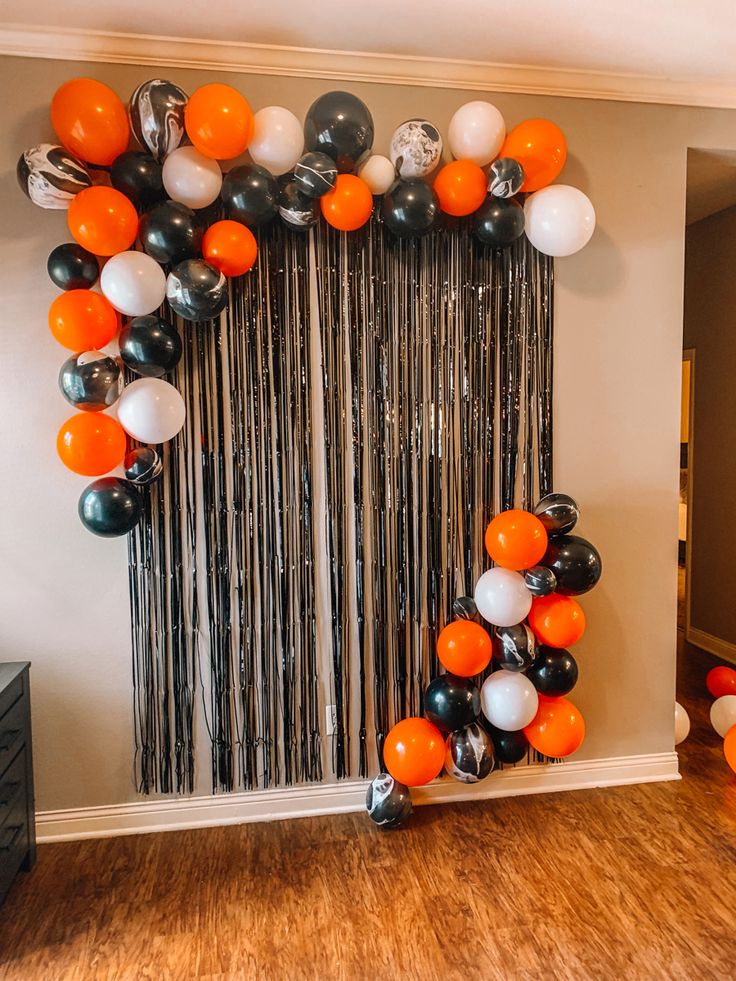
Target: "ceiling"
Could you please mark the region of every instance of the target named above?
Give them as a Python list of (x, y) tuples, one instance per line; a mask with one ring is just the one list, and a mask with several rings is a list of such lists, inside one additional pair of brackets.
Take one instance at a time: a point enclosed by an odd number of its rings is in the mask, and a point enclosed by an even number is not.
[(627, 74), (733, 85), (736, 81), (736, 17), (732, 0), (576, 0), (552, 3), (548, 0), (421, 0), (373, 0), (369, 3), (346, 0), (321, 0), (304, 7), (292, 0), (272, 0), (256, 3), (233, 0), (180, 4), (153, 0), (63, 0), (38, 0), (16, 9), (24, 25), (228, 41), (497, 63), (569, 70)]
[(721, 210), (736, 206), (736, 151), (702, 150), (690, 149), (688, 153), (686, 219), (688, 224), (702, 219)]

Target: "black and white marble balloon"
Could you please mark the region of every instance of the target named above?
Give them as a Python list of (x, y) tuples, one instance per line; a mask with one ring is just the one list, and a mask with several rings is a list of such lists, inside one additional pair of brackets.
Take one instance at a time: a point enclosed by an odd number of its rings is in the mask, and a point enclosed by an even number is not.
[(316, 224), (319, 218), (320, 210), (319, 201), (315, 198), (306, 196), (300, 189), (296, 180), (290, 180), (281, 190), (279, 201), (279, 215), (285, 222), (295, 228), (306, 229)]
[(162, 163), (166, 156), (181, 145), (185, 136), (185, 108), (189, 97), (183, 90), (170, 81), (159, 79), (153, 79), (139, 85), (130, 99), (128, 110), (132, 132), (139, 143), (149, 151), (158, 162)]
[(187, 259), (177, 265), (168, 275), (166, 287), (166, 298), (173, 311), (185, 320), (200, 321), (211, 319), (219, 315), (228, 306), (228, 291), (227, 280), (221, 272), (200, 259)]
[(59, 387), (65, 399), (77, 409), (94, 412), (101, 411), (113, 405), (117, 400), (122, 392), (124, 380), (121, 365), (118, 359), (99, 351), (87, 351), (71, 355), (63, 364), (59, 374)]
[(462, 783), (475, 783), (485, 778), (494, 770), (494, 753), (492, 739), (478, 723), (472, 723), (464, 728), (449, 734), (446, 740), (445, 770), (447, 774)]
[(545, 596), (555, 591), (557, 583), (556, 577), (552, 569), (541, 565), (537, 565), (525, 571), (524, 576), (526, 585), (530, 592), (535, 596)]
[(560, 493), (551, 493), (542, 498), (534, 509), (534, 514), (539, 518), (549, 536), (567, 534), (572, 531), (579, 519), (580, 513), (579, 507), (575, 500), (568, 495)]
[(453, 602), (453, 609), (452, 607), (453, 616), (459, 619), (475, 620), (479, 617), (477, 607), (473, 598), (469, 596), (459, 596)]
[(523, 184), (525, 175), (522, 166), (512, 158), (499, 158), (491, 164), (488, 175), (488, 189), (491, 195), (500, 198), (509, 198), (519, 193)]
[(61, 210), (68, 209), (70, 202), (81, 191), (91, 186), (92, 182), (89, 174), (82, 163), (61, 146), (45, 143), (41, 143), (23, 152), (18, 161), (16, 171), (18, 183), (23, 191), (35, 205), (46, 209)]
[(366, 807), (369, 818), (381, 829), (387, 830), (399, 827), (410, 816), (412, 809), (411, 797), (409, 788), (395, 780), (390, 774), (384, 772), (375, 777), (369, 786), (366, 797)]
[(145, 446), (134, 448), (125, 456), (124, 463), (126, 478), (134, 484), (141, 486), (149, 484), (160, 477), (163, 471), (163, 463), (159, 454), (154, 448)]
[(332, 189), (336, 184), (338, 173), (337, 164), (326, 154), (319, 152), (308, 152), (301, 157), (294, 169), (294, 178), (301, 193), (310, 198), (319, 198)]
[(523, 622), (512, 626), (495, 628), (493, 639), (493, 658), (500, 666), (508, 671), (519, 672), (524, 670), (534, 663), (536, 655), (536, 642), (532, 629)]
[(393, 133), (390, 144), (390, 158), (399, 176), (405, 178), (424, 177), (433, 171), (439, 162), (442, 154), (442, 138), (436, 127), (426, 120), (412, 119), (401, 124)]

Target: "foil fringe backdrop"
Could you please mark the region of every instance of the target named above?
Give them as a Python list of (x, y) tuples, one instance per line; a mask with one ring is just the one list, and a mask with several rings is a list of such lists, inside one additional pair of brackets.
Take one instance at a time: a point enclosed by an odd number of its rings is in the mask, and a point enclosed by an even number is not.
[[(478, 245), (465, 222), (457, 222), (423, 239), (399, 241), (386, 232), (378, 214), (362, 231), (345, 236), (322, 224), (305, 236), (276, 224), (259, 235), (259, 260), (249, 275), (230, 281), (231, 305), (219, 321), (207, 324), (178, 323), (185, 351), (174, 381), (188, 403), (185, 430), (164, 449), (164, 478), (146, 490), (146, 518), (129, 539), (137, 782), (142, 793), (194, 790), (194, 704), (200, 690), (211, 753), (213, 792), (322, 780), (324, 702), (335, 706), (330, 773), (339, 778), (370, 773), (379, 761), (386, 732), (401, 717), (422, 712), (424, 688), (438, 670), (434, 643), (456, 596), (469, 594), (487, 564), (482, 537), (491, 512), (517, 503), (527, 507), (552, 488), (552, 400), (553, 260), (534, 251), (525, 237), (501, 254)], [(319, 638), (317, 601), (325, 593), (330, 614)], [(315, 500), (315, 469), (323, 460), (324, 495)], [(317, 540), (317, 509), (324, 511), (325, 541)], [(315, 404), (321, 405), (324, 429), (314, 432)], [(325, 555), (322, 580), (317, 575), (317, 552)]]

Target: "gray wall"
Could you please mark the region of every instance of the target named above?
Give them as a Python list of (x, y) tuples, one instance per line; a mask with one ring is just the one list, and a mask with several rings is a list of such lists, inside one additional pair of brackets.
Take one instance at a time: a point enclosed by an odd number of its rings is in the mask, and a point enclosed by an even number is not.
[[(530, 96), (491, 95), (510, 125), (539, 114), (556, 120), (567, 134), (571, 155), (562, 178), (588, 192), (598, 212), (598, 232), (582, 254), (558, 262), (556, 359), (555, 486), (578, 497), (585, 512), (580, 531), (595, 541), (604, 557), (605, 575), (599, 587), (583, 601), (590, 627), (576, 650), (582, 675), (574, 697), (586, 716), (588, 737), (579, 757), (602, 758), (672, 750), (675, 652), (679, 410), (686, 147), (736, 147), (736, 113)], [(82, 529), (74, 510), (82, 481), (57, 462), (54, 437), (68, 410), (55, 388), (62, 351), (51, 339), (46, 326), (47, 308), (55, 293), (43, 267), (50, 248), (67, 238), (64, 214), (38, 211), (17, 191), (13, 172), (18, 154), (33, 143), (53, 137), (47, 109), (56, 86), (72, 76), (88, 74), (110, 83), (124, 99), (138, 83), (156, 74), (151, 68), (0, 59), (3, 235), (0, 241), (2, 404), (4, 479), (0, 482), (3, 560), (0, 584), (2, 657), (33, 660), (34, 742), (41, 810), (133, 801), (130, 654), (124, 541), (99, 541)], [(376, 149), (384, 152), (393, 127), (410, 116), (426, 115), (445, 130), (452, 112), (476, 93), (341, 82), (367, 101), (377, 120)], [(316, 95), (335, 86), (328, 81), (165, 70), (164, 74), (190, 90), (207, 80), (228, 80), (243, 91), (255, 107), (282, 103), (301, 115)]]

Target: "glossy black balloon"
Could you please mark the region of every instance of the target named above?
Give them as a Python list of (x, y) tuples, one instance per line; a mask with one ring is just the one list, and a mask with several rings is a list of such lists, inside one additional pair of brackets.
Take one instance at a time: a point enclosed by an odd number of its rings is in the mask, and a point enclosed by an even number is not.
[(397, 180), (385, 194), (382, 201), (382, 216), (387, 228), (394, 234), (401, 238), (417, 237), (427, 234), (435, 224), (439, 213), (439, 201), (432, 187), (419, 179)]
[(173, 325), (154, 315), (147, 315), (133, 318), (121, 330), (119, 336), (120, 355), (126, 366), (143, 377), (160, 377), (174, 369), (182, 356), (182, 343), (178, 332)]
[(184, 319), (198, 321), (211, 319), (219, 315), (228, 306), (228, 291), (227, 280), (221, 272), (200, 259), (188, 259), (176, 266), (167, 276), (167, 300), (173, 311)]
[(295, 228), (306, 229), (316, 224), (319, 220), (320, 208), (318, 200), (307, 196), (300, 191), (297, 181), (291, 179), (281, 189), (279, 201), (279, 215), (286, 223)]
[(534, 635), (530, 628), (524, 623), (507, 627), (496, 627), (493, 632), (492, 644), (494, 660), (506, 670), (516, 672), (525, 670), (534, 662), (536, 655), (536, 643)]
[(500, 198), (508, 198), (518, 193), (521, 189), (525, 176), (522, 166), (515, 160), (511, 158), (499, 158), (490, 165), (488, 177), (488, 189), (491, 195)]
[(445, 771), (452, 777), (462, 783), (475, 783), (483, 779), (491, 773), (494, 767), (494, 752), (491, 738), (482, 726), (476, 723), (472, 723), (463, 729), (450, 733), (446, 740)]
[(425, 717), (443, 731), (448, 732), (463, 728), (476, 720), (480, 712), (480, 692), (470, 679), (448, 674), (444, 674), (434, 679), (427, 688), (425, 694)]
[(337, 166), (332, 158), (323, 153), (315, 152), (310, 152), (303, 155), (297, 163), (294, 169), (294, 178), (300, 191), (308, 197), (315, 198), (321, 197), (335, 186), (338, 174)]
[(366, 807), (369, 818), (382, 830), (390, 830), (398, 827), (405, 822), (412, 812), (412, 804), (410, 791), (407, 786), (398, 782), (389, 774), (384, 772), (375, 777), (369, 786), (366, 796)]
[(566, 534), (573, 530), (579, 518), (580, 513), (579, 508), (575, 500), (566, 494), (556, 493), (551, 493), (542, 498), (534, 509), (534, 513), (539, 519), (549, 535)]
[(527, 672), (527, 676), (539, 693), (552, 697), (560, 697), (570, 692), (578, 680), (578, 666), (573, 656), (567, 650), (548, 647), (543, 645), (538, 650), (537, 657), (534, 663)]
[(499, 763), (512, 765), (519, 762), (525, 758), (529, 749), (529, 744), (523, 730), (513, 731), (503, 731), (490, 725), (486, 726), (493, 744), (495, 759)]
[(336, 162), (340, 173), (351, 172), (371, 150), (374, 137), (374, 126), (372, 116), (366, 105), (358, 97), (343, 91), (333, 91), (320, 96), (310, 107), (306, 115), (304, 129), (306, 150), (324, 153)]
[(474, 620), (479, 616), (476, 604), (473, 598), (468, 596), (462, 596), (456, 598), (453, 602), (453, 616), (459, 619)]
[(65, 243), (56, 247), (49, 255), (47, 262), (47, 269), (49, 276), (56, 286), (62, 290), (83, 289), (88, 289), (95, 285), (99, 277), (100, 271), (98, 260), (95, 256), (76, 243)]
[(201, 219), (188, 207), (178, 202), (168, 201), (158, 205), (142, 215), (139, 225), (139, 237), (143, 250), (159, 263), (175, 265), (187, 259), (200, 255), (204, 229)]
[(523, 208), (514, 200), (501, 198), (489, 195), (475, 214), (473, 222), (473, 231), (477, 239), (484, 244), (496, 248), (505, 248), (513, 244), (523, 233), (525, 221)]
[(527, 570), (524, 574), (525, 582), (530, 592), (536, 596), (545, 596), (555, 591), (556, 585), (556, 578), (553, 571), (545, 566), (537, 565)]
[(77, 409), (87, 411), (102, 411), (115, 403), (123, 389), (123, 376), (120, 363), (117, 359), (98, 351), (89, 351), (72, 355), (62, 365), (59, 376), (59, 388), (66, 400)]
[(126, 196), (139, 209), (149, 208), (166, 197), (162, 179), (162, 166), (149, 154), (139, 151), (130, 151), (122, 154), (116, 158), (111, 167), (110, 175), (112, 186)]
[(159, 453), (151, 447), (143, 446), (132, 449), (125, 457), (124, 464), (126, 478), (135, 484), (141, 486), (149, 484), (160, 477), (163, 471), (163, 464)]
[(259, 227), (272, 220), (278, 214), (280, 190), (276, 178), (266, 169), (257, 165), (252, 164), (235, 167), (224, 176), (221, 194), (227, 217), (252, 227)]
[(119, 537), (127, 534), (135, 528), (143, 514), (142, 498), (132, 483), (124, 479), (113, 477), (103, 477), (90, 484), (83, 492), (79, 500), (78, 510), (81, 521), (88, 530), (101, 537)]
[(591, 543), (582, 537), (570, 535), (557, 535), (550, 539), (542, 563), (552, 569), (557, 581), (556, 591), (563, 595), (579, 595), (587, 592), (597, 584), (602, 573), (602, 562), (599, 553)]

